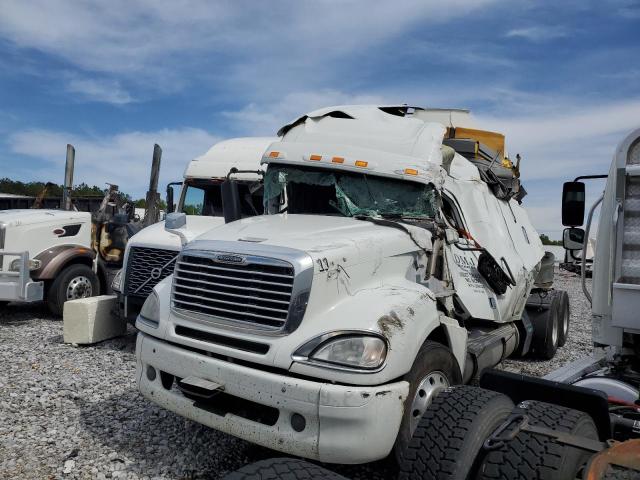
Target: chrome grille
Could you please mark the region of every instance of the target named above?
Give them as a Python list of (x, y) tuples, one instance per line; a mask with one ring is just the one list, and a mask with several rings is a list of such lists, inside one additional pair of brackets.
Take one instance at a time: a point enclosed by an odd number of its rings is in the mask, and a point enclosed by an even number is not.
[(141, 247), (131, 247), (128, 258), (124, 290), (126, 295), (143, 297), (146, 298), (152, 291), (156, 284), (173, 272), (178, 252), (171, 250), (160, 249)]
[[(277, 331), (283, 330), (287, 321), (294, 283), (295, 272), (292, 265), (282, 260), (263, 257), (244, 257), (210, 252), (200, 255), (189, 252), (181, 254), (175, 270), (172, 295), (173, 307), (182, 311), (191, 312), (233, 323), (264, 330)], [(233, 263), (219, 259), (241, 259), (243, 263)]]

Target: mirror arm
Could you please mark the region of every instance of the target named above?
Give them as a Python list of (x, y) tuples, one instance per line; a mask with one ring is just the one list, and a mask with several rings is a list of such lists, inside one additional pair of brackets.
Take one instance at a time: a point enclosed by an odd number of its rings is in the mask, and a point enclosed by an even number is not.
[(597, 200), (590, 209), (586, 226), (582, 252), (581, 267), (581, 280), (582, 288), (586, 298), (589, 302), (590, 306), (592, 305), (592, 298), (591, 294), (588, 290), (586, 284), (586, 257), (590, 230), (594, 212), (598, 205), (603, 201), (604, 197), (604, 191), (601, 196)]

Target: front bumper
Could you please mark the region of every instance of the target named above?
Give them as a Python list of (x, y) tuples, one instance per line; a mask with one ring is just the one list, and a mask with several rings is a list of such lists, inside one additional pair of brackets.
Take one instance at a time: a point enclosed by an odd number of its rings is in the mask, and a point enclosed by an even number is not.
[[(272, 449), (324, 462), (352, 464), (370, 462), (386, 457), (391, 451), (399, 429), (409, 385), (404, 381), (373, 387), (363, 386), (353, 387), (300, 379), (232, 363), (182, 348), (139, 332), (136, 347), (138, 388), (146, 398), (171, 411), (207, 426)], [(184, 396), (174, 383), (168, 388), (163, 385), (161, 372), (181, 378), (193, 376), (220, 384), (224, 390), (224, 396), (239, 401), (249, 401), (253, 408), (277, 411), (276, 420), (269, 424), (249, 419), (239, 414), (224, 412), (218, 407), (191, 400)], [(291, 418), (295, 414), (302, 415), (307, 423), (301, 432), (293, 428)], [(154, 380), (150, 380), (146, 370), (150, 365), (158, 372)]]
[(28, 252), (12, 252), (0, 250), (0, 260), (5, 256), (10, 257), (17, 257), (20, 259), (18, 271), (9, 271), (1, 270), (2, 261), (0, 264), (0, 301), (8, 301), (31, 302), (43, 300), (44, 293), (43, 282), (34, 281), (30, 278), (29, 261), (29, 256)]

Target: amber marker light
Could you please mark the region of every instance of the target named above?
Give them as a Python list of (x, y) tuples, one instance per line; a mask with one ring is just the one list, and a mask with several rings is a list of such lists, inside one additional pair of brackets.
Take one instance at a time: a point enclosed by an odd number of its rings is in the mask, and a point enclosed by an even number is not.
[(408, 175), (412, 175), (414, 176), (418, 175), (418, 170), (410, 168), (406, 168), (404, 171), (404, 173)]
[(343, 164), (344, 162), (344, 158), (342, 157), (337, 157), (337, 156), (332, 158), (332, 163)]
[(323, 158), (322, 157), (321, 155), (313, 154), (314, 155), (310, 155), (309, 159), (313, 161), (319, 161)]
[(355, 162), (355, 166), (360, 167), (366, 167), (368, 166), (368, 162), (367, 161), (357, 160)]

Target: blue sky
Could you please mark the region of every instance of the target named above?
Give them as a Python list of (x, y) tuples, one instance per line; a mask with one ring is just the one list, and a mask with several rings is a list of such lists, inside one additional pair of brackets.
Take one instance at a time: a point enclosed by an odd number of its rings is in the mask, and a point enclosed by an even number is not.
[(93, 1), (3, 0), (0, 9), (0, 175), (23, 180), (62, 180), (66, 142), (75, 144), (77, 153), (75, 181), (101, 185), (109, 180), (135, 196), (143, 196), (154, 142), (163, 146), (162, 183), (180, 178), (187, 160), (205, 151), (217, 140), (234, 136), (274, 134), (278, 127), (305, 111), (323, 106), (348, 103), (405, 103), (424, 106), (471, 108), (479, 124), (506, 133), (509, 152), (523, 155), (523, 181), (530, 195), (524, 201), (538, 230), (560, 238), (559, 201), (562, 182), (577, 175), (606, 172), (615, 145), (630, 129), (640, 126), (640, 2), (636, 0), (571, 1), (419, 0), (216, 1)]

